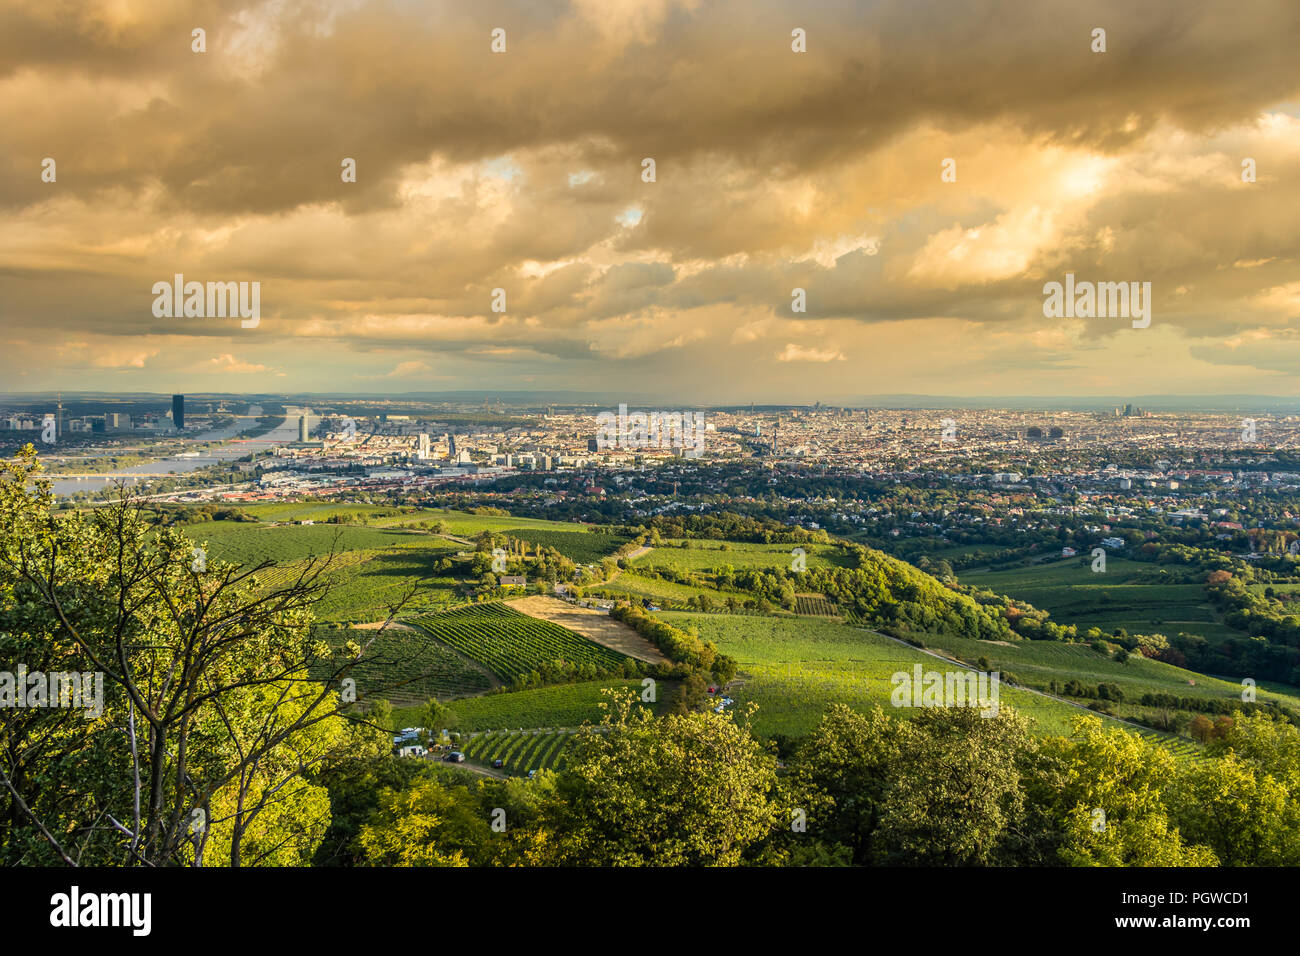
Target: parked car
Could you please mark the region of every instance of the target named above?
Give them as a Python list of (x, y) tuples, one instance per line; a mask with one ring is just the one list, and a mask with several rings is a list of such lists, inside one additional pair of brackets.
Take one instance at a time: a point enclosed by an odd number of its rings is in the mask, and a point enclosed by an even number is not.
[(444, 758), (445, 761), (456, 762), (465, 762), (465, 754), (459, 751), (450, 751)]
[(504, 760), (500, 758), (496, 758), (492, 763), (492, 767), (495, 769), (500, 769), (504, 768)]
[(535, 777), (537, 772), (536, 770), (529, 770), (527, 774), (527, 779), (531, 779)]

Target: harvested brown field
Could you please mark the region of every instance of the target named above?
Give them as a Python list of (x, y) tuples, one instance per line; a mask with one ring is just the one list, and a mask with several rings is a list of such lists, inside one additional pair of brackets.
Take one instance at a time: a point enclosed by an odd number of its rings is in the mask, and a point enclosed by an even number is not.
[(557, 598), (539, 595), (505, 601), (508, 606), (521, 613), (558, 624), (604, 646), (640, 660), (652, 663), (668, 663), (668, 659), (648, 641), (627, 625), (593, 609), (577, 607)]

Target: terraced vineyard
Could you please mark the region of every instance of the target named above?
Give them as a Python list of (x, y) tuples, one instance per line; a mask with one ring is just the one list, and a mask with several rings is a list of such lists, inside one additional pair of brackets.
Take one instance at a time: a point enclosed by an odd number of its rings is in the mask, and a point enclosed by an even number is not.
[(574, 731), (525, 730), (492, 732), (476, 735), (462, 749), (471, 760), (490, 766), (497, 758), (504, 761), (504, 769), (510, 774), (523, 775), (531, 770), (560, 769), (577, 735)]
[(456, 580), (449, 573), (437, 571), (437, 564), (443, 552), (437, 550), (403, 549), (376, 553), (366, 552), (367, 560), (337, 574), (331, 569), (329, 587), (316, 607), (317, 618), (326, 620), (368, 622), (386, 619), (390, 606), (410, 596), (410, 600), (403, 608), (404, 613), (419, 612), (430, 613), (459, 600)]
[(800, 615), (830, 617), (835, 617), (839, 616), (836, 605), (823, 595), (819, 594), (806, 594), (804, 595), (796, 595), (796, 604), (795, 613)]
[[(535, 727), (576, 727), (588, 722), (597, 723), (602, 715), (600, 704), (607, 699), (602, 692), (606, 687), (640, 696), (644, 689), (640, 679), (610, 680), (548, 685), (505, 693), (493, 693), (456, 700), (451, 705), (457, 719), (456, 729), (463, 733)], [(659, 681), (656, 704), (638, 704), (639, 707), (650, 707), (657, 713), (662, 712), (673, 693), (674, 682)], [(423, 716), (417, 708), (399, 708), (394, 711), (397, 727), (419, 724)]]
[(433, 638), (457, 650), (486, 667), (507, 684), (528, 678), (531, 673), (555, 668), (558, 663), (587, 669), (592, 677), (627, 673), (627, 661), (640, 668), (632, 658), (597, 644), (559, 625), (522, 614), (499, 602), (466, 606), (442, 613), (416, 618), (409, 622)]
[[(390, 627), (378, 635), (373, 631), (343, 628), (318, 628), (315, 634), (340, 647), (349, 637), (361, 644), (373, 641), (360, 663), (351, 672), (360, 694), (376, 694), (398, 705), (422, 705), (432, 697), (443, 701), (484, 693), (493, 684), (487, 674), (466, 661), (453, 651), (419, 630)], [(330, 669), (326, 666), (316, 669), (312, 676), (321, 677)]]

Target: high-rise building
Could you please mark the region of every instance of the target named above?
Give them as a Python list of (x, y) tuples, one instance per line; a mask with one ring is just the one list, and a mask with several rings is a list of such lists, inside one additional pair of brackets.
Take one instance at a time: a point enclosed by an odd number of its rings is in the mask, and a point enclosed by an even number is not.
[(307, 414), (300, 415), (299, 428), (299, 441), (304, 443), (309, 440), (309, 420)]
[(427, 460), (430, 456), (430, 436), (426, 433), (420, 433), (418, 436), (418, 447), (417, 456), (419, 460)]
[(173, 427), (178, 431), (184, 429), (184, 395), (178, 394), (172, 396), (172, 409)]

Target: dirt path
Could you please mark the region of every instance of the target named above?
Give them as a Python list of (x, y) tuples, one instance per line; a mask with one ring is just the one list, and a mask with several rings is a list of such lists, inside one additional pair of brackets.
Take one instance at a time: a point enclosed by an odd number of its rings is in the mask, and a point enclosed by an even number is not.
[(573, 605), (559, 599), (547, 596), (536, 595), (504, 602), (521, 613), (558, 624), (608, 648), (649, 663), (668, 663), (668, 659), (656, 648), (629, 626), (598, 611)]
[(629, 562), (633, 561), (643, 556), (653, 550), (653, 546), (647, 546), (643, 545), (628, 553), (624, 558)]
[[(448, 762), (451, 767), (461, 768), (486, 777), (504, 780), (510, 777), (503, 771), (488, 767), (471, 761), (467, 757), (465, 761), (457, 763)], [(444, 763), (441, 756), (425, 758), (433, 763)]]

